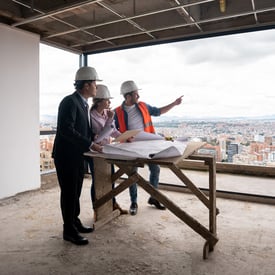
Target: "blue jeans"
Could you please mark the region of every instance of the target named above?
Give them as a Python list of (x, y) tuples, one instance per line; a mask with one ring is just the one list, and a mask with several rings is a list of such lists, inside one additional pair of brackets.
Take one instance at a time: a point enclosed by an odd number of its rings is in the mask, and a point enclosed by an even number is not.
[[(148, 165), (150, 172), (149, 181), (152, 186), (156, 188), (158, 188), (159, 181), (160, 167), (159, 165), (155, 164), (148, 164)], [(129, 191), (130, 195), (131, 203), (137, 203), (137, 184), (135, 183), (129, 187)], [(137, 168), (135, 168), (134, 171), (137, 171)]]

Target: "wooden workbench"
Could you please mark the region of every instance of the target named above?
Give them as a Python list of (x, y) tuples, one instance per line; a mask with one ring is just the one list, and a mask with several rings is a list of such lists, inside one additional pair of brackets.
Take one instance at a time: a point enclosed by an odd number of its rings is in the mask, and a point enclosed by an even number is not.
[[(112, 155), (108, 155), (89, 152), (84, 155), (93, 157), (95, 168), (95, 183), (96, 200), (94, 204), (97, 220), (95, 223), (95, 229), (119, 215), (118, 210), (113, 211), (112, 206), (112, 197), (117, 195), (134, 183), (136, 183), (152, 196), (160, 202), (175, 215), (206, 240), (203, 249), (203, 259), (208, 258), (209, 252), (213, 251), (215, 246), (218, 241), (217, 234), (216, 216), (218, 213), (216, 206), (216, 166), (215, 157), (211, 155), (203, 155), (193, 154), (187, 158), (202, 161), (208, 166), (209, 176), (209, 198), (204, 194), (200, 190), (182, 171), (177, 165), (182, 157), (169, 158), (165, 159), (118, 159)], [(191, 191), (209, 210), (209, 228), (204, 227), (200, 222), (184, 211), (152, 185), (137, 172), (133, 172), (133, 167), (142, 167), (150, 163), (157, 164), (170, 169)], [(128, 178), (124, 180), (112, 190), (112, 182), (116, 182), (124, 174), (128, 175)], [(120, 168), (111, 176), (111, 163)]]

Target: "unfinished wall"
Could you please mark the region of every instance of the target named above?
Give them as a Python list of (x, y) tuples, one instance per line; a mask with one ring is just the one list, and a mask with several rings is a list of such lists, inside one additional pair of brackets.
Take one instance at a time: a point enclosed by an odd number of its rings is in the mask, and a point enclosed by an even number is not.
[(39, 156), (40, 152), (39, 145), (39, 36), (34, 35), (27, 32), (14, 29), (0, 24), (0, 83), (0, 125), (1, 129), (0, 138), (0, 198), (8, 197), (20, 192), (40, 187), (40, 160)]

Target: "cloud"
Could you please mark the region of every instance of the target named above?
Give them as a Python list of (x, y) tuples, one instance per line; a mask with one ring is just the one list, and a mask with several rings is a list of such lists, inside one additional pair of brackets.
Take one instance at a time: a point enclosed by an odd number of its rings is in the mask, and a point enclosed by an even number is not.
[[(140, 92), (141, 100), (147, 102), (151, 105), (160, 107), (172, 102), (177, 97), (184, 94), (183, 104), (174, 108), (165, 115), (170, 116), (176, 115), (185, 116), (215, 116), (266, 115), (274, 113), (275, 99), (273, 95), (273, 76), (275, 69), (275, 30), (250, 33), (166, 44), (99, 54), (88, 56), (89, 65), (95, 67), (100, 77), (109, 88), (113, 97), (112, 108), (120, 105), (123, 99), (120, 93), (120, 86), (123, 81), (132, 79), (142, 88)], [(47, 108), (52, 111), (57, 110), (60, 99), (73, 91), (73, 78), (78, 66), (78, 56), (55, 49), (41, 48), (41, 112), (47, 112)]]
[(169, 45), (175, 49), (181, 57), (183, 61), (190, 65), (196, 65), (206, 63), (227, 65), (238, 65), (242, 66), (242, 64), (247, 63), (255, 62), (255, 60), (266, 58), (270, 56), (274, 56), (275, 40), (275, 34), (274, 30), (269, 30), (265, 31), (261, 31), (250, 33), (238, 34), (201, 39), (197, 40), (175, 43)]

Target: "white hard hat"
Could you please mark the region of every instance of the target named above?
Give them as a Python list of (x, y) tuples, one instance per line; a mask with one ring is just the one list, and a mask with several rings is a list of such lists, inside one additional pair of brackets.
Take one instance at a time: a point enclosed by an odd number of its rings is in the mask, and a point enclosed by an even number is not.
[(97, 87), (96, 96), (93, 98), (102, 99), (109, 99), (114, 98), (110, 96), (110, 92), (107, 86), (106, 86), (102, 84), (98, 84)]
[(96, 71), (93, 67), (91, 67), (85, 66), (87, 67), (83, 67), (79, 68), (77, 72), (76, 71), (75, 80), (77, 81), (81, 80), (85, 80), (102, 81), (100, 80), (99, 80), (98, 75)]
[(135, 91), (140, 90), (137, 86), (135, 82), (131, 80), (127, 81), (126, 81), (121, 84), (121, 86), (120, 91), (122, 95), (124, 95), (131, 92)]

